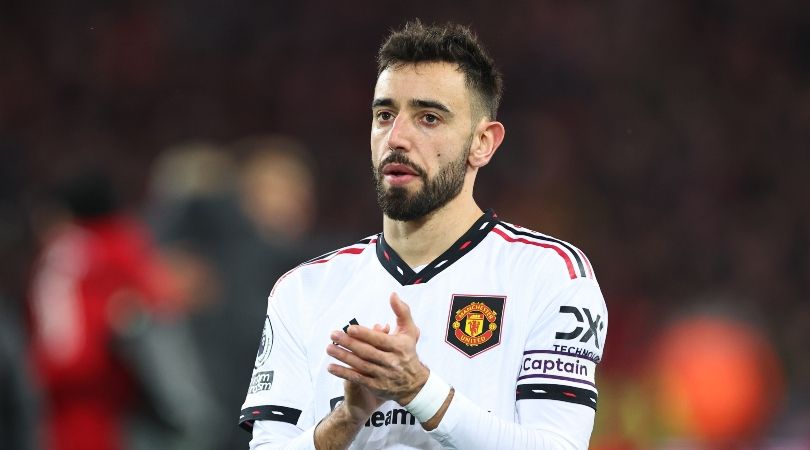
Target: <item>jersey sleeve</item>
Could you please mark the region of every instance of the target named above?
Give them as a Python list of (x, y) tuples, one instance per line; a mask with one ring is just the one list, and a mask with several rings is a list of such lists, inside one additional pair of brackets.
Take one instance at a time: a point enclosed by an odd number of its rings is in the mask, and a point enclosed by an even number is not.
[(269, 297), (263, 331), (246, 398), (241, 410), (239, 422), (241, 427), (253, 433), (251, 448), (314, 448), (311, 431), (314, 427), (313, 413), (311, 408), (313, 391), (303, 340), (302, 321), (296, 308), (300, 303), (300, 282), (294, 274), (287, 274), (278, 281)]
[(537, 317), (525, 346), (521, 368), (517, 378), (516, 395), (516, 406), (519, 422), (537, 429), (562, 434), (579, 448), (587, 448), (593, 426), (598, 396), (595, 378), (596, 367), (601, 359), (607, 330), (607, 309), (598, 284), (590, 278), (578, 278), (568, 282)]
[(430, 434), (445, 447), (460, 449), (507, 449), (512, 448), (535, 449), (587, 449), (594, 422), (597, 396), (594, 371), (601, 358), (607, 329), (607, 310), (600, 290), (595, 280), (588, 278), (578, 278), (564, 282), (550, 300), (537, 299), (538, 308), (526, 341), (521, 366), (516, 382), (516, 423), (499, 418), (482, 409), (460, 392), (456, 392), (441, 422)]

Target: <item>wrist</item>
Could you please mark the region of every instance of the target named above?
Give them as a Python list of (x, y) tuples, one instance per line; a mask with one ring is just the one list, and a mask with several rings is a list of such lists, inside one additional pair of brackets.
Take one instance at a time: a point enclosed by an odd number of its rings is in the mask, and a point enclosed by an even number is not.
[(313, 442), (316, 450), (343, 450), (347, 449), (357, 434), (362, 428), (364, 420), (360, 421), (357, 417), (353, 417), (349, 408), (344, 402), (338, 405), (313, 428)]
[(416, 386), (414, 390), (403, 397), (393, 399), (401, 405), (405, 405), (411, 403), (414, 399), (424, 387), (428, 380), (432, 372), (428, 367), (421, 363), (421, 370), (423, 374), (421, 378), (424, 380)]
[(432, 371), (430, 371), (427, 380), (417, 394), (408, 402), (402, 406), (411, 413), (421, 423), (427, 422), (436, 415), (443, 406), (451, 391), (452, 387), (448, 384)]
[(355, 427), (360, 428), (367, 421), (371, 414), (371, 412), (368, 413), (359, 407), (351, 407), (344, 401), (337, 405), (333, 412), (336, 418), (339, 422), (351, 427)]

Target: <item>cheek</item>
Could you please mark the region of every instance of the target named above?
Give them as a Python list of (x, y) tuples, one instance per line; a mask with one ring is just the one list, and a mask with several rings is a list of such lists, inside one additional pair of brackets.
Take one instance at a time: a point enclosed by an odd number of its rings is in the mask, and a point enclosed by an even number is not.
[(388, 134), (386, 128), (377, 126), (375, 123), (372, 123), (370, 134), (370, 136), (372, 143), (381, 141), (387, 138)]
[(381, 145), (383, 144), (379, 136), (372, 132), (370, 140), (370, 144), (371, 156), (372, 163), (376, 163), (379, 159)]
[(437, 164), (438, 165), (445, 165), (461, 156), (460, 155), (462, 144), (458, 143), (456, 139), (445, 138), (439, 141), (437, 140), (433, 145), (432, 151), (431, 153)]

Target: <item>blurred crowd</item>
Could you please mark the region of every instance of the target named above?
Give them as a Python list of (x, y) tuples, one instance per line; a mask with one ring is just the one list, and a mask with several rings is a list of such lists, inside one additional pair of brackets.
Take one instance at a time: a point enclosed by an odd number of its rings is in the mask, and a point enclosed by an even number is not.
[(610, 331), (599, 375), (600, 399), (593, 448), (810, 448), (810, 182), (810, 4), (797, 0), (762, 2), (725, 0), (576, 2), (530, 1), (496, 5), (482, 1), (385, 4), (371, 2), (133, 1), (0, 2), (0, 187), (0, 269), (0, 448), (93, 449), (103, 439), (128, 441), (129, 448), (244, 448), (249, 437), (235, 426), (261, 333), (266, 297), (276, 278), (297, 263), (381, 229), (369, 170), (368, 125), (377, 47), (387, 30), (411, 18), (471, 24), (503, 71), (506, 89), (500, 115), (508, 130), (504, 145), (479, 178), (478, 203), (510, 221), (577, 243), (593, 262), (610, 311)]

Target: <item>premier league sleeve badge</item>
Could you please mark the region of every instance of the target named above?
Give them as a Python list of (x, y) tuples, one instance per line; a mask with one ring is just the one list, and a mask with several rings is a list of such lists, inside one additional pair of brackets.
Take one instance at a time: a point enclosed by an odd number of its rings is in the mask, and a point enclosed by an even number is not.
[(255, 362), (254, 368), (259, 368), (268, 360), (273, 346), (273, 329), (268, 315), (266, 317), (265, 322)]

